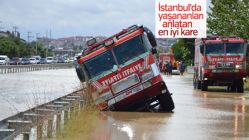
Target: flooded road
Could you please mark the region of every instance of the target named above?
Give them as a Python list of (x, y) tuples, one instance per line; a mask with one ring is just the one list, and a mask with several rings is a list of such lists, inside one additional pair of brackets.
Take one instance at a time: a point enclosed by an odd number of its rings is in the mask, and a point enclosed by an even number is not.
[(20, 73), (0, 74), (0, 104), (1, 108), (0, 115), (0, 120), (1, 120), (17, 113), (28, 109), (38, 105), (52, 100), (62, 96), (70, 93), (78, 88), (80, 84), (74, 69), (60, 69), (56, 70), (51, 70), (37, 71)]
[[(68, 139), (80, 139), (82, 138), (94, 140), (166, 140), (164, 139), (173, 140), (226, 140), (230, 139), (233, 140), (249, 140), (249, 106), (248, 90), (244, 94), (232, 93), (226, 93), (224, 90), (222, 91), (215, 92), (215, 90), (207, 92), (202, 92), (198, 90), (194, 90), (192, 84), (192, 79), (191, 75), (179, 76), (164, 76), (164, 80), (165, 80), (169, 89), (173, 93), (173, 97), (176, 107), (173, 113), (161, 113), (139, 112), (103, 112), (97, 113), (96, 118), (83, 116), (86, 119), (82, 122), (78, 122), (75, 124), (82, 124), (80, 128), (84, 127), (84, 130), (77, 131)], [(87, 132), (85, 136), (83, 132)], [(86, 118), (92, 118), (89, 120)]]

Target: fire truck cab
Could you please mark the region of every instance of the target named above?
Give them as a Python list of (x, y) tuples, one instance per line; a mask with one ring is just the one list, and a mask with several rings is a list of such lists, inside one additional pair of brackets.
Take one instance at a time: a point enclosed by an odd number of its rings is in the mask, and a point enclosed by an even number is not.
[(99, 110), (135, 110), (142, 107), (149, 108), (154, 107), (156, 104), (161, 106), (166, 111), (170, 111), (174, 109), (174, 103), (168, 89), (159, 72), (157, 61), (153, 54), (156, 53), (156, 41), (151, 31), (146, 27), (134, 25), (110, 37), (99, 42), (96, 41), (96, 39), (92, 39), (87, 42), (88, 47), (82, 52), (82, 56), (78, 57), (76, 68), (77, 75), (81, 82), (85, 82), (90, 86), (92, 98)]
[(167, 52), (169, 53), (159, 53), (159, 62), (161, 62), (165, 64), (166, 63), (170, 63), (172, 65), (172, 69), (177, 70), (178, 68), (176, 60), (175, 62), (174, 54), (171, 52)]
[(244, 91), (244, 84), (243, 80), (245, 80), (246, 74), (246, 58), (247, 40), (241, 38), (235, 37), (217, 37), (214, 36), (195, 40), (195, 57), (194, 76), (193, 80), (194, 88), (197, 88), (203, 91), (207, 91), (209, 86), (227, 86), (229, 91), (243, 93)]

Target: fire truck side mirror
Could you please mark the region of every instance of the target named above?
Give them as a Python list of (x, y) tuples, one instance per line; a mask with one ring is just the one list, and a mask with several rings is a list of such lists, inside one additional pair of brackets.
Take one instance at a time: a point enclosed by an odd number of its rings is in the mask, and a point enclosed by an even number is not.
[(81, 82), (85, 82), (85, 78), (84, 73), (81, 67), (80, 68), (80, 64), (77, 63), (75, 67), (76, 67), (76, 72), (78, 77)]
[(150, 31), (147, 27), (144, 27), (144, 30), (146, 33), (149, 41), (152, 46), (152, 47), (156, 47), (157, 45), (156, 39), (155, 38), (152, 32), (151, 33), (151, 29)]
[(203, 55), (204, 51), (204, 45), (201, 45), (200, 47), (200, 51)]
[(157, 54), (157, 49), (153, 47), (152, 49), (151, 47), (151, 53), (153, 54)]

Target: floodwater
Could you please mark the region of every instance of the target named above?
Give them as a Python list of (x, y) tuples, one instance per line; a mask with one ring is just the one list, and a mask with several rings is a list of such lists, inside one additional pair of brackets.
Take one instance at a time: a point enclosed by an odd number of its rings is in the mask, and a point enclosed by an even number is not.
[(57, 70), (51, 70), (37, 71), (20, 73), (0, 74), (0, 120), (4, 119), (17, 113), (28, 109), (41, 104), (52, 100), (72, 92), (79, 88), (80, 84), (74, 69), (59, 69)]
[[(77, 122), (78, 127), (83, 127), (88, 128), (87, 133), (87, 137), (84, 139), (99, 140), (167, 140), (230, 140), (249, 140), (249, 106), (248, 90), (244, 94), (234, 93), (228, 93), (224, 90), (222, 91), (213, 90), (206, 92), (202, 92), (198, 90), (194, 90), (192, 86), (192, 75), (183, 76), (175, 75), (173, 76), (163, 76), (166, 82), (170, 91), (173, 93), (173, 97), (176, 107), (173, 113), (162, 113), (140, 112), (99, 112), (97, 118), (94, 122), (92, 117), (81, 116), (90, 119), (83, 122)], [(82, 139), (81, 135), (84, 131), (74, 131), (74, 137), (70, 137), (69, 139)]]

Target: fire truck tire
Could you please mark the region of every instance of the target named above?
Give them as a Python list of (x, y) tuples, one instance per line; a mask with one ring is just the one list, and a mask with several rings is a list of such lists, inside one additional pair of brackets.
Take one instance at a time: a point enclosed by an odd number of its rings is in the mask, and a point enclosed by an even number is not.
[(207, 86), (206, 82), (202, 82), (201, 87), (202, 92), (203, 91), (207, 91), (208, 90), (208, 86)]
[(175, 108), (173, 100), (170, 94), (169, 93), (166, 93), (162, 94), (158, 96), (157, 97), (161, 107), (163, 110), (164, 111), (171, 111)]
[(237, 92), (239, 93), (243, 93), (244, 92), (244, 88), (243, 81), (241, 81), (237, 83)]
[(193, 79), (193, 83), (194, 89), (197, 89), (197, 84), (196, 79)]
[(231, 87), (231, 92), (236, 92), (236, 85), (232, 84)]
[(200, 89), (201, 89), (201, 81), (198, 80), (197, 83), (197, 88)]

